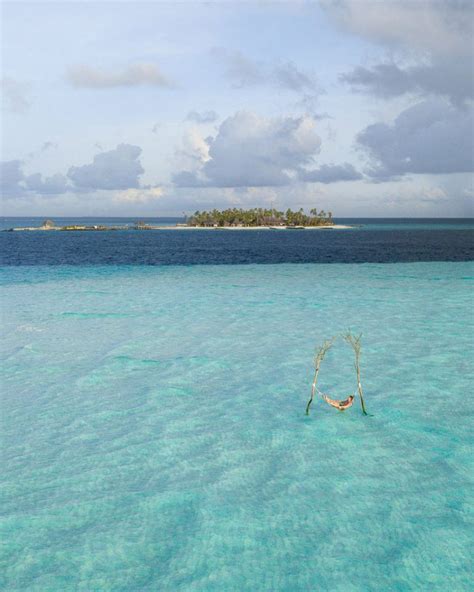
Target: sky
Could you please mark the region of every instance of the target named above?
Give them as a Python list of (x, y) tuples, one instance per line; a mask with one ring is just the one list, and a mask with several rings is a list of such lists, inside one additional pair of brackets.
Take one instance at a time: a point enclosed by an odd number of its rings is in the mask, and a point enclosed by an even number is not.
[(462, 0), (340, 0), (253, 2), (141, 2), (105, 1), (19, 2), (1, 2), (2, 49), (1, 174), (2, 216), (173, 216), (205, 209), (235, 207), (317, 208), (332, 212), (335, 217), (474, 217), (474, 76), (474, 3)]

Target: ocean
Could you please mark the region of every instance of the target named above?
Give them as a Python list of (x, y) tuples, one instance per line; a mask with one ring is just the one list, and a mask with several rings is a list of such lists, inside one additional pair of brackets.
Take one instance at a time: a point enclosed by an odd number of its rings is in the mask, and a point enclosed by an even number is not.
[[(346, 231), (122, 231), (102, 233), (0, 233), (2, 337), (0, 350), (2, 398), (2, 537), (0, 586), (9, 591), (331, 591), (468, 591), (471, 586), (470, 550), (473, 540), (472, 474), (472, 412), (469, 401), (473, 382), (473, 344), (474, 220), (351, 220), (362, 226)], [(311, 387), (314, 351), (325, 339), (349, 331), (362, 335), (361, 375), (369, 417), (362, 414), (358, 400), (345, 414), (316, 399), (309, 416), (304, 414)], [(356, 390), (353, 352), (339, 337), (321, 366), (320, 389), (339, 400)], [(2, 219), (4, 229), (23, 223)]]
[[(0, 265), (176, 265), (306, 263), (394, 263), (424, 261), (468, 261), (474, 259), (474, 219), (416, 219), (412, 220), (394, 219), (336, 219), (336, 223), (353, 225), (352, 229), (298, 230), (285, 231), (208, 229), (144, 231), (122, 230), (103, 232), (0, 232)], [(57, 225), (75, 224), (132, 225), (135, 220), (111, 218), (55, 218)], [(41, 226), (42, 218), (2, 218), (0, 222), (0, 229), (27, 226)], [(179, 219), (147, 218), (145, 222), (168, 225), (175, 224)]]

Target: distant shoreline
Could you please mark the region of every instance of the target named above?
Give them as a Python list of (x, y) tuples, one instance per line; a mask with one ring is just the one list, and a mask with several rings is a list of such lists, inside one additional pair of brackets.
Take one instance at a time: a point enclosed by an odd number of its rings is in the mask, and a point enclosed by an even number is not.
[(60, 226), (20, 227), (12, 228), (3, 230), (3, 232), (106, 232), (122, 230), (144, 231), (165, 230), (183, 231), (194, 230), (219, 231), (269, 230), (272, 231), (293, 230), (331, 230), (352, 229), (356, 226), (335, 224), (331, 225), (311, 226), (190, 226), (178, 224), (176, 225), (150, 225), (141, 226), (107, 226), (95, 225), (89, 226), (75, 225), (59, 227)]
[(188, 230), (228, 230), (232, 231), (249, 230), (273, 230), (277, 231), (282, 230), (321, 230), (344, 229), (354, 228), (354, 226), (333, 224), (335, 225), (307, 226), (299, 226), (295, 227), (289, 226), (281, 226), (277, 227), (273, 226), (225, 226), (217, 227), (213, 226), (209, 227), (203, 226), (168, 226), (154, 227), (154, 229), (165, 229)]

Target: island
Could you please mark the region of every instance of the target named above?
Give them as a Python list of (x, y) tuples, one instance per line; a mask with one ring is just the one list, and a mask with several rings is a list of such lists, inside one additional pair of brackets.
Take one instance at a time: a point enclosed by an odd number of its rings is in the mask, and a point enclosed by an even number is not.
[(326, 227), (330, 227), (334, 226), (331, 212), (326, 213), (324, 210), (318, 211), (314, 208), (310, 210), (310, 214), (305, 214), (303, 207), (297, 211), (293, 211), (289, 209), (284, 212), (275, 209), (255, 208), (246, 210), (233, 208), (220, 211), (216, 209), (209, 211), (197, 211), (186, 220), (186, 226), (197, 227), (216, 227), (220, 228), (231, 227), (242, 227), (247, 228), (258, 227), (262, 227), (274, 229), (287, 228)]
[(289, 209), (284, 212), (275, 209), (255, 208), (245, 210), (236, 208), (223, 210), (197, 211), (190, 216), (186, 216), (184, 222), (172, 225), (154, 224), (143, 221), (138, 221), (116, 225), (107, 225), (101, 224), (85, 225), (81, 224), (57, 225), (50, 219), (45, 220), (40, 226), (18, 227), (5, 229), (6, 232), (21, 231), (103, 231), (132, 230), (141, 231), (164, 230), (220, 229), (237, 230), (293, 230), (316, 229), (345, 229), (352, 228), (351, 226), (335, 224), (331, 212), (319, 211), (313, 207), (307, 215), (301, 207), (297, 212)]

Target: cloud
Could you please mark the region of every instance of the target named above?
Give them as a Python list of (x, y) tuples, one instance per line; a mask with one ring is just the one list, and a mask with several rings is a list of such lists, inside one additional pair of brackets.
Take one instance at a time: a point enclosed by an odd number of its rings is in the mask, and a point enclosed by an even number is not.
[(474, 130), (473, 106), (459, 109), (441, 100), (422, 101), (399, 114), (392, 124), (378, 123), (368, 126), (358, 134), (357, 141), (362, 149), (368, 154), (372, 167), (367, 173), (374, 178), (385, 179), (408, 174), (443, 174), (473, 171), (474, 167), (473, 157), (474, 151)]
[(25, 188), (23, 184), (24, 178), (24, 174), (22, 170), (22, 161), (18, 160), (12, 160), (10, 161), (4, 161), (0, 162), (0, 188), (2, 197), (8, 198), (21, 195), (25, 192)]
[(191, 111), (187, 114), (186, 119), (188, 121), (193, 121), (200, 124), (212, 123), (218, 119), (218, 114), (212, 110), (204, 111), (200, 113), (196, 111)]
[(54, 149), (58, 148), (58, 144), (54, 142), (50, 141), (45, 141), (41, 147), (41, 152), (44, 152), (50, 149)]
[(21, 82), (9, 77), (3, 77), (0, 84), (2, 95), (2, 106), (7, 110), (14, 113), (23, 114), (27, 112), (31, 106), (31, 102), (29, 98), (30, 83)]
[(224, 65), (226, 75), (232, 82), (233, 88), (243, 88), (257, 86), (270, 86), (296, 92), (311, 91), (322, 92), (315, 78), (303, 72), (292, 62), (284, 62), (272, 65), (267, 63), (254, 61), (238, 51), (233, 51), (220, 47), (212, 49), (211, 54)]
[(411, 48), (423, 52), (427, 51), (433, 54), (467, 54), (472, 43), (474, 7), (470, 0), (431, 0), (371, 1), (361, 4), (360, 0), (321, 0), (320, 3), (330, 16), (344, 28), (358, 35), (376, 42), (396, 47)]
[(312, 93), (303, 92), (300, 96), (300, 98), (296, 101), (294, 106), (299, 110), (303, 110), (305, 113), (309, 113), (316, 120), (330, 119), (334, 118), (327, 112), (322, 112), (319, 110), (320, 102), (320, 95), (325, 93), (324, 89), (319, 89)]
[(45, 195), (62, 194), (68, 190), (67, 180), (64, 175), (58, 174), (49, 177), (43, 178), (41, 174), (37, 173), (27, 176), (23, 173), (23, 162), (18, 160), (0, 162), (1, 195), (6, 199), (25, 196), (30, 192), (39, 193)]
[(304, 170), (300, 171), (300, 179), (307, 182), (315, 182), (327, 184), (343, 181), (349, 181), (360, 180), (362, 176), (354, 167), (351, 163), (345, 163), (340, 165), (336, 165), (332, 164), (328, 165), (322, 165), (317, 169), (308, 171)]
[(463, 56), (455, 59), (437, 58), (434, 62), (402, 68), (393, 62), (378, 64), (371, 68), (357, 67), (351, 72), (342, 75), (339, 79), (352, 85), (355, 90), (367, 92), (382, 98), (391, 98), (409, 93), (438, 95), (448, 97), (454, 104), (463, 104), (466, 100), (474, 98), (474, 81), (472, 75), (473, 61), (471, 56), (467, 57)]
[(139, 176), (145, 172), (139, 160), (142, 151), (140, 147), (128, 144), (119, 144), (116, 149), (98, 154), (93, 158), (93, 163), (77, 167), (70, 167), (67, 176), (73, 182), (75, 187), (82, 190), (111, 189), (126, 189), (139, 187)]
[(323, 1), (323, 5), (334, 18), (345, 28), (361, 36), (377, 42), (398, 53), (391, 60), (379, 63), (370, 68), (358, 67), (340, 77), (342, 81), (351, 84), (355, 90), (369, 93), (382, 98), (391, 98), (409, 93), (424, 96), (440, 96), (449, 98), (453, 103), (459, 105), (474, 97), (472, 42), (473, 36), (474, 4), (463, 0), (430, 0), (387, 2), (370, 2), (370, 10), (360, 10), (360, 3), (355, 0), (339, 0), (335, 1)]
[(51, 195), (64, 193), (70, 189), (67, 178), (61, 174), (57, 174), (44, 178), (40, 173), (36, 173), (25, 177), (25, 182), (27, 189), (44, 195)]
[(420, 191), (419, 199), (424, 202), (435, 203), (440, 203), (450, 201), (450, 197), (447, 194), (445, 190), (439, 187), (430, 187), (424, 188)]
[(164, 191), (162, 187), (152, 187), (150, 188), (134, 188), (128, 189), (114, 193), (113, 200), (116, 202), (130, 204), (143, 204), (155, 201), (159, 199), (163, 196)]
[(305, 73), (299, 70), (293, 62), (288, 62), (275, 66), (271, 74), (276, 85), (277, 86), (298, 92), (310, 89), (314, 89), (316, 86), (316, 82), (309, 76)]
[(233, 81), (234, 88), (241, 88), (261, 84), (265, 82), (265, 77), (262, 64), (248, 58), (239, 51), (233, 51), (220, 47), (216, 47), (211, 50), (211, 55), (222, 62), (224, 64), (226, 76)]
[(203, 164), (209, 160), (209, 144), (212, 140), (212, 138), (203, 138), (202, 136), (196, 128), (192, 128), (185, 133), (182, 140), (182, 145), (180, 149), (175, 152), (175, 161), (178, 167), (191, 172), (197, 171)]
[(300, 168), (313, 162), (313, 156), (319, 152), (321, 141), (315, 130), (315, 121), (310, 117), (265, 118), (248, 111), (241, 111), (225, 120), (220, 126), (216, 136), (205, 140), (208, 150), (197, 155), (197, 167), (193, 170), (181, 171), (174, 175), (173, 180), (176, 185), (184, 187), (200, 187), (204, 186), (227, 187), (244, 187), (277, 186), (289, 184), (297, 175)]
[(49, 141), (45, 141), (38, 150), (30, 152), (27, 156), (28, 159), (32, 159), (50, 150), (58, 148), (58, 144), (55, 142)]
[(390, 51), (392, 58), (375, 64), (371, 67), (359, 66), (341, 76), (342, 81), (350, 84), (355, 91), (386, 99), (408, 95), (420, 102), (405, 110), (390, 124), (380, 122), (369, 126), (359, 133), (357, 141), (371, 159), (371, 169), (367, 172), (375, 179), (393, 178), (408, 174), (445, 174), (472, 170), (473, 144), (473, 120), (472, 101), (474, 93), (472, 42), (474, 19), (474, 4), (464, 0), (403, 0), (396, 2), (370, 2), (368, 10), (362, 10), (358, 0), (323, 0), (322, 5), (342, 27), (360, 36), (380, 44)]
[[(152, 189), (139, 187), (139, 176), (144, 172), (139, 159), (141, 152), (141, 147), (125, 144), (120, 144), (113, 150), (97, 154), (93, 159), (93, 163), (77, 167), (73, 166), (69, 168), (67, 175), (57, 174), (44, 177), (39, 173), (25, 175), (23, 171), (23, 162), (19, 160), (4, 161), (0, 163), (0, 187), (2, 195), (7, 198), (23, 196), (29, 193), (34, 193), (42, 195), (56, 195), (68, 192), (75, 192), (80, 193), (98, 190), (123, 190), (136, 189), (144, 192), (142, 199), (149, 199), (152, 194)], [(130, 202), (135, 193), (124, 194)], [(50, 148), (47, 141), (42, 147)]]
[(207, 183), (203, 180), (198, 178), (197, 172), (187, 171), (180, 171), (172, 175), (173, 183), (178, 187), (191, 187), (189, 188), (205, 187)]
[(155, 64), (147, 63), (139, 63), (130, 66), (121, 71), (109, 72), (85, 65), (79, 65), (71, 67), (67, 73), (67, 78), (72, 85), (78, 88), (85, 88), (102, 89), (118, 87), (128, 87), (145, 86), (168, 87), (172, 86), (171, 82), (163, 75)]
[(68, 190), (67, 178), (63, 175), (59, 174), (44, 178), (38, 173), (26, 176), (23, 171), (23, 162), (18, 160), (0, 162), (1, 195), (7, 199), (15, 197), (22, 197), (31, 192), (47, 195), (62, 194)]

